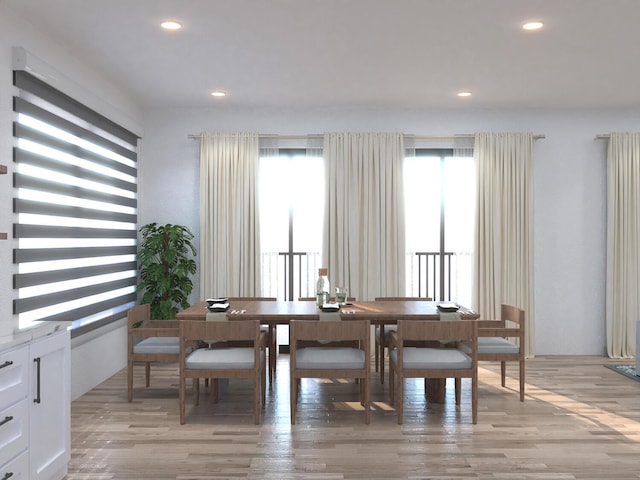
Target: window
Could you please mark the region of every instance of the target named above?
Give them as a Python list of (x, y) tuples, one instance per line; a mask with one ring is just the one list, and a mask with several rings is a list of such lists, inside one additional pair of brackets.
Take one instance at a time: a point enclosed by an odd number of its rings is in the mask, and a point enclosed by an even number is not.
[(300, 297), (315, 296), (315, 283), (321, 255), (324, 200), (324, 170), (322, 157), (309, 157), (304, 149), (287, 150), (281, 149), (278, 156), (263, 156), (260, 160), (259, 184), (263, 289), (263, 295), (276, 297), (282, 300), (295, 300)]
[(14, 287), (17, 291), (17, 298), (14, 302), (14, 313), (18, 315), (19, 327), (24, 328), (41, 321), (72, 321), (73, 336), (125, 316), (127, 309), (135, 304), (137, 231), (137, 137), (133, 134), (24, 71), (15, 71), (13, 80), (18, 92), (14, 99), (14, 160), (15, 164), (14, 187), (14, 236), (17, 240), (17, 247), (14, 251)]
[(475, 171), (472, 157), (454, 157), (451, 149), (424, 149), (416, 151), (416, 157), (406, 157), (404, 166), (405, 198), (407, 296), (427, 296), (437, 300), (452, 300), (468, 306), (471, 302), (471, 279), (472, 269), (471, 258), (475, 212)]

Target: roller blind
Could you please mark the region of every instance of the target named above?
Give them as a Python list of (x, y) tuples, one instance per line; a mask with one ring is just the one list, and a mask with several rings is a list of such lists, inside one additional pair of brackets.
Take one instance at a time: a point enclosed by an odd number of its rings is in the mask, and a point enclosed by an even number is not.
[(137, 202), (137, 136), (25, 71), (14, 71), (14, 84), (17, 93), (14, 97), (14, 211), (16, 220), (13, 233), (18, 245), (14, 252), (15, 273), (13, 280), (17, 295), (13, 303), (14, 313), (18, 315), (20, 329), (41, 321), (72, 321), (73, 336), (123, 317), (136, 300)]

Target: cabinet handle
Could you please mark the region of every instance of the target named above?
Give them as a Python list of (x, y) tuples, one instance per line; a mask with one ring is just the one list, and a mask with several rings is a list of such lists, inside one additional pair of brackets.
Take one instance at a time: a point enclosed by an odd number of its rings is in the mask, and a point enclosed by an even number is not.
[(13, 420), (14, 417), (12, 416), (7, 416), (2, 420), (0, 422), (0, 426), (1, 426), (7, 423), (12, 420)]
[(7, 367), (13, 364), (15, 362), (8, 360), (10, 361), (5, 361), (4, 363), (0, 365), (0, 369), (3, 368)]
[(7, 472), (2, 478), (1, 480), (7, 480), (13, 476), (13, 472)]
[(37, 380), (36, 387), (37, 389), (36, 398), (32, 401), (37, 404), (41, 403), (40, 386), (41, 386), (40, 375), (40, 366), (41, 362), (40, 361), (41, 359), (42, 358), (38, 357), (33, 359), (36, 364), (36, 370)]

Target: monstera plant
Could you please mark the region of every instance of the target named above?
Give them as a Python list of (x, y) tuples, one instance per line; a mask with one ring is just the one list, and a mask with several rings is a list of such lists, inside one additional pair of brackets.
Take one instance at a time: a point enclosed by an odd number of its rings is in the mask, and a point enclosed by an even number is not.
[(192, 243), (194, 237), (189, 229), (181, 225), (149, 223), (140, 228), (141, 242), (137, 256), (139, 275), (137, 289), (141, 296), (141, 303), (150, 303), (151, 319), (174, 319), (178, 311), (189, 306), (188, 298), (193, 288), (192, 276), (196, 273), (196, 263), (194, 259), (197, 251)]

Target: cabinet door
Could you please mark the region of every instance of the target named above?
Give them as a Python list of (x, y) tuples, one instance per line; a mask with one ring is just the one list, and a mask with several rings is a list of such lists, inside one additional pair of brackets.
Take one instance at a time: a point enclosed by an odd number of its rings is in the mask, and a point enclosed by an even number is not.
[(34, 341), (30, 347), (31, 370), (30, 379), (30, 395), (28, 399), (30, 406), (29, 424), (30, 438), (29, 459), (31, 480), (50, 480), (64, 477), (70, 457), (70, 342), (69, 331), (65, 330)]

